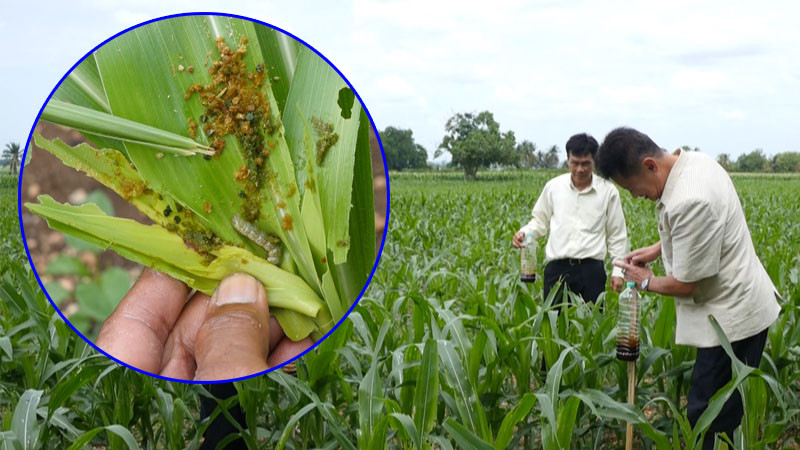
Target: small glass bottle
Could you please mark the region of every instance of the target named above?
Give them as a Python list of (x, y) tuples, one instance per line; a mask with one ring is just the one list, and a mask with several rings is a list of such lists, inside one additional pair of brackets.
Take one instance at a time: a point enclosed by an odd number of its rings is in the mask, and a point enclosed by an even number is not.
[(617, 340), (616, 353), (618, 359), (626, 361), (634, 361), (638, 359), (639, 353), (639, 338), (638, 334), (639, 322), (639, 310), (638, 293), (634, 282), (627, 282), (626, 288), (619, 296), (619, 308), (617, 324)]
[(523, 243), (523, 247), (521, 250), (521, 281), (526, 282), (533, 282), (536, 280), (537, 258), (537, 253), (538, 245), (536, 239), (533, 238), (532, 232), (528, 231), (525, 235)]

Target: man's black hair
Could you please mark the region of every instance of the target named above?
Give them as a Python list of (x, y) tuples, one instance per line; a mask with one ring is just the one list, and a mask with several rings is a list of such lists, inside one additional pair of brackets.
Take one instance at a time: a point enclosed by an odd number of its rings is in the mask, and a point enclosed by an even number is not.
[(618, 177), (628, 178), (638, 174), (641, 167), (641, 161), (648, 156), (657, 157), (665, 151), (654, 143), (647, 135), (629, 127), (618, 127), (607, 134), (597, 153), (596, 160), (596, 167), (600, 175), (606, 179)]
[(595, 138), (585, 133), (581, 133), (570, 137), (566, 144), (567, 158), (571, 155), (576, 156), (581, 156), (590, 155), (594, 158), (598, 150), (598, 143)]

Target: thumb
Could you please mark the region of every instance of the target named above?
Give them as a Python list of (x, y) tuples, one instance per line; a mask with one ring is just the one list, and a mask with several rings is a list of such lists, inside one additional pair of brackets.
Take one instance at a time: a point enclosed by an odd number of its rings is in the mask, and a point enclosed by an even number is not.
[(269, 351), (269, 312), (265, 290), (259, 281), (247, 274), (238, 273), (229, 276), (222, 281), (210, 300), (204, 321), (198, 331), (195, 352), (197, 364), (196, 380), (221, 380), (241, 377), (268, 370), (267, 359)]

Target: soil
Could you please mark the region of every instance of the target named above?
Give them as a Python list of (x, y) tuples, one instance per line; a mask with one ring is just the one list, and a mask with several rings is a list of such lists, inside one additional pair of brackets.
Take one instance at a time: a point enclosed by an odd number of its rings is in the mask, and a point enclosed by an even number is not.
[[(65, 166), (54, 155), (32, 144), (30, 162), (25, 168), (21, 182), (22, 186), (21, 195), (23, 204), (36, 201), (37, 196), (46, 194), (61, 202), (80, 203), (87, 195), (96, 190), (104, 191), (112, 202), (115, 215), (134, 219), (143, 223), (151, 223), (149, 219), (115, 193), (98, 182), (83, 173)], [(110, 251), (106, 251), (96, 254), (89, 252), (79, 252), (65, 245), (63, 233), (51, 230), (43, 219), (31, 213), (23, 205), (21, 215), (26, 240), (32, 261), (43, 281), (48, 281), (53, 278), (43, 275), (48, 264), (60, 255), (65, 254), (81, 258), (92, 271), (110, 266), (117, 266), (133, 271), (139, 266)], [(60, 138), (66, 143), (73, 146), (86, 141), (80, 133), (41, 121), (36, 127), (36, 132), (49, 139)]]

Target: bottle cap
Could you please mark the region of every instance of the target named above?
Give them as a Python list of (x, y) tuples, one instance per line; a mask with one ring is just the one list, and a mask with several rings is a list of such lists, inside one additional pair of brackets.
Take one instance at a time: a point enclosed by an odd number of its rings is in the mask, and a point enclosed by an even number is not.
[(636, 283), (632, 281), (628, 281), (626, 285), (627, 285), (628, 288), (634, 288), (636, 285)]

